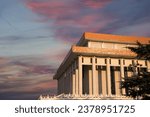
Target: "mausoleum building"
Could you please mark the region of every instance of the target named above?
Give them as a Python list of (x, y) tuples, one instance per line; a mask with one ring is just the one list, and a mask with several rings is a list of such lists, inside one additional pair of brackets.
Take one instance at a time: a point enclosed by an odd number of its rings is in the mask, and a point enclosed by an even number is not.
[(93, 33), (85, 32), (77, 44), (72, 46), (69, 52), (60, 66), (57, 71), (53, 78), (58, 81), (58, 95), (64, 94), (66, 95), (68, 94), (74, 96), (81, 97), (86, 95), (91, 96), (98, 97), (103, 96), (101, 97), (115, 96), (115, 97), (124, 95), (126, 93), (125, 89), (121, 89), (120, 86), (121, 81), (125, 76), (129, 76), (134, 75), (130, 66), (134, 65), (135, 64), (140, 64), (141, 69), (148, 70), (150, 71), (150, 64), (148, 61), (144, 60), (139, 60), (135, 59), (136, 55), (136, 54), (130, 51), (127, 47), (136, 47), (137, 45), (137, 41), (138, 41), (143, 44), (147, 44), (150, 40), (150, 38), (143, 37), (123, 36), (118, 35), (106, 34)]

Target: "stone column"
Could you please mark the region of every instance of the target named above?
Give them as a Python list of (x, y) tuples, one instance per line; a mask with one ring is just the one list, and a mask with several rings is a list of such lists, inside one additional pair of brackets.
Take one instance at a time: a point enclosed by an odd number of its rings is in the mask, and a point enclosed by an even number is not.
[(115, 85), (115, 89), (116, 95), (120, 95), (120, 91), (121, 93), (120, 88), (120, 78), (121, 74), (120, 76), (120, 71), (116, 70), (114, 71)]
[(78, 64), (78, 60), (79, 59), (75, 60), (75, 95), (78, 95), (79, 94), (78, 83), (78, 66), (77, 62)]
[(93, 84), (92, 76), (92, 72), (91, 68), (90, 70), (91, 66), (89, 67), (88, 65), (89, 69), (88, 67), (88, 73), (89, 85), (89, 95), (93, 95)]
[(135, 67), (134, 71), (133, 69), (133, 75), (137, 75), (138, 73), (138, 68), (134, 66), (138, 65), (137, 64), (137, 60), (133, 60), (133, 64), (132, 62), (134, 68)]
[(73, 71), (72, 76), (72, 93), (74, 96), (76, 92), (75, 91), (76, 86), (75, 88), (76, 83), (74, 82), (76, 82), (75, 79), (76, 81), (75, 77), (76, 79), (75, 74)]
[(64, 73), (61, 78), (61, 93), (64, 93), (63, 85), (64, 85), (63, 79), (64, 75)]
[(93, 88), (93, 95), (98, 95), (98, 78), (96, 76), (96, 70), (95, 57), (93, 57), (92, 60), (92, 74), (93, 86), (92, 84)]
[(78, 95), (79, 94), (79, 90), (78, 83), (79, 85), (78, 80), (78, 69), (76, 65), (75, 76), (75, 94)]
[(107, 91), (108, 95), (111, 95), (111, 80), (110, 67), (110, 58), (107, 58), (106, 61), (106, 69), (107, 83)]
[(107, 90), (106, 84), (107, 86), (106, 82), (107, 84), (106, 80), (107, 82), (106, 78), (107, 79), (106, 75), (106, 71), (105, 70), (101, 70), (101, 83), (102, 87), (101, 85), (102, 91), (102, 95), (105, 96), (106, 96), (107, 92), (106, 90)]
[[(120, 79), (121, 77), (120, 81), (123, 81), (124, 76), (125, 78), (124, 71), (123, 59), (120, 59), (120, 77), (121, 75)], [(125, 92), (125, 88), (121, 89), (121, 91), (124, 96)]]
[[(63, 77), (63, 93), (66, 94), (66, 75)], [(66, 73), (65, 73), (66, 74)]]
[(60, 87), (59, 91), (60, 90), (59, 94), (62, 94), (63, 92), (63, 80), (62, 82), (63, 77), (60, 77), (59, 81), (60, 79), (60, 83), (58, 84), (60, 84), (59, 89)]
[(150, 72), (150, 61), (147, 60), (146, 63), (147, 61), (147, 71)]
[(63, 81), (62, 83), (62, 78), (61, 76), (59, 80), (60, 80), (59, 86), (60, 84), (59, 89), (60, 87), (59, 91), (60, 90), (59, 94), (63, 93), (62, 92), (62, 87)]
[(67, 77), (69, 77), (68, 72), (67, 70), (65, 80), (65, 93), (68, 94), (69, 86), (68, 82), (69, 78)]
[(61, 78), (57, 80), (57, 95), (60, 94), (60, 88), (61, 90), (60, 85), (60, 80)]
[(78, 85), (79, 89), (79, 95), (82, 95), (82, 56), (79, 56), (78, 59), (78, 71), (79, 69), (78, 74), (78, 83), (79, 87)]
[(72, 88), (73, 84), (73, 83), (72, 70), (72, 66), (71, 64), (70, 71), (70, 78), (69, 76), (70, 80), (70, 94), (74, 93), (73, 92), (73, 86)]

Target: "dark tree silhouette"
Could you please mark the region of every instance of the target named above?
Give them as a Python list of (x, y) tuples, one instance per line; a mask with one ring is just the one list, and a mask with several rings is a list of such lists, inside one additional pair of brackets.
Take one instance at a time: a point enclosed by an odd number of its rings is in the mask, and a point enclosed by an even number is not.
[(141, 59), (145, 59), (150, 61), (150, 41), (149, 44), (142, 44), (139, 42), (137, 42), (138, 47), (129, 47), (127, 48), (131, 50), (131, 51), (136, 53), (137, 55), (137, 57), (135, 58)]
[[(150, 70), (143, 69), (140, 64), (136, 63), (133, 64), (135, 65), (130, 65), (129, 68), (131, 68), (133, 73), (133, 75), (131, 77), (125, 76), (124, 81), (121, 82), (121, 88), (125, 88), (126, 90), (126, 96), (129, 96), (134, 98), (135, 99), (150, 99), (150, 72), (147, 72)], [(137, 54), (136, 59), (144, 59), (148, 61), (150, 61), (150, 43), (148, 44), (142, 44), (139, 42), (137, 42), (138, 47), (128, 47), (128, 49), (129, 49), (133, 52)]]

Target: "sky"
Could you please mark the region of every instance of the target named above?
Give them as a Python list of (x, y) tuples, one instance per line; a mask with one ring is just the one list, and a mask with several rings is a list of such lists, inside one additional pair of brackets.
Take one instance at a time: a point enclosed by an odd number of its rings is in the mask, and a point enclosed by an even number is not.
[(150, 37), (150, 0), (0, 0), (0, 99), (13, 99), (11, 100), (23, 99), (28, 100), (33, 99), (37, 99), (42, 94), (56, 95), (57, 86), (57, 82), (53, 80), (53, 76), (62, 61), (72, 45), (79, 41), (80, 38), (84, 32), (102, 33), (123, 35), (142, 36)]

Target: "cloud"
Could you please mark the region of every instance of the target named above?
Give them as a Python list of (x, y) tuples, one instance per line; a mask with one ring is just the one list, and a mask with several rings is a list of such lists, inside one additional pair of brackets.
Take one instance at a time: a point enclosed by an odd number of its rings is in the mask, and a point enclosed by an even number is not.
[(47, 38), (50, 38), (50, 36), (47, 36), (43, 35), (45, 36), (38, 34), (40, 35), (37, 34), (36, 36), (30, 35), (32, 36), (26, 35), (21, 35), (17, 34), (19, 35), (14, 35), (0, 36), (0, 44), (11, 44), (20, 43), (28, 41), (30, 41), (35, 40), (33, 41)]
[(2, 92), (0, 95), (0, 99), (3, 100), (37, 100), (38, 99), (40, 95), (47, 95), (50, 91), (52, 96), (53, 95), (56, 94), (56, 89), (50, 88), (52, 89), (39, 90), (41, 91), (38, 90), (33, 92), (23, 91), (14, 91), (16, 90), (12, 91)]
[(42, 61), (39, 60), (41, 59), (37, 59), (30, 57), (27, 60), (27, 57), (24, 59), (18, 57), (14, 57), (6, 58), (2, 57), (4, 58), (0, 58), (0, 99), (36, 99), (42, 94), (46, 95), (47, 94), (53, 95), (56, 94), (56, 90), (57, 84), (56, 86), (56, 81), (52, 79), (53, 75), (56, 70), (56, 68), (55, 68), (49, 64), (45, 64), (45, 61), (42, 65)]
[[(26, 30), (31, 33), (26, 36), (27, 32), (21, 36), (21, 34), (9, 35), (0, 37), (1, 50), (1, 55), (12, 55), (14, 56), (22, 54), (25, 56), (19, 57), (0, 57), (0, 99), (37, 99), (38, 96), (43, 93), (46, 94), (52, 94), (56, 93), (56, 81), (52, 81), (52, 77), (58, 65), (62, 60), (66, 54), (66, 50), (68, 51), (70, 43), (74, 43), (78, 41), (84, 31), (90, 32), (107, 33), (130, 35), (150, 36), (150, 22), (150, 13), (149, 15), (150, 7), (149, 8), (150, 1), (148, 0), (88, 0), (21, 0), (25, 3), (26, 7), (35, 13), (39, 16), (35, 21), (36, 22), (45, 23), (42, 29), (37, 27), (36, 28), (40, 29), (37, 34), (36, 30), (33, 34), (33, 30)], [(2, 0), (0, 6), (0, 17), (2, 12), (14, 4), (16, 4), (17, 0), (8, 0), (9, 4), (4, 0)], [(46, 54), (39, 57), (40, 56), (26, 56), (24, 55), (35, 54), (35, 52), (39, 54)], [(50, 30), (46, 34), (42, 32), (43, 28), (47, 31), (47, 27)], [(53, 37), (47, 36), (49, 33), (54, 34)], [(53, 44), (57, 42), (57, 45)]]
[[(150, 1), (148, 0), (141, 1), (139, 0), (131, 0), (133, 1), (127, 0), (121, 0), (119, 1), (115, 1), (110, 5), (109, 5), (103, 9), (103, 13), (104, 12), (108, 15), (114, 16), (113, 17), (114, 21), (112, 22), (101, 30), (102, 32), (109, 33), (119, 34), (128, 35), (136, 34), (138, 37), (138, 35), (143, 36), (149, 36), (150, 34), (147, 33), (147, 30), (150, 30), (150, 26), (149, 24), (150, 18), (150, 14), (147, 12), (150, 11), (150, 6), (149, 8)], [(134, 27), (139, 28), (134, 30), (133, 29)], [(140, 29), (141, 31), (140, 33)], [(147, 25), (149, 26), (146, 26)]]
[[(149, 22), (150, 18), (150, 16), (148, 12), (150, 9), (149, 5), (150, 1), (148, 0), (141, 1), (139, 0), (131, 0), (133, 1), (127, 0), (114, 1), (110, 0), (77, 0), (79, 1), (73, 0), (60, 0), (62, 1), (54, 0), (27, 0), (26, 4), (28, 7), (30, 9), (44, 19), (45, 23), (49, 23), (49, 27), (52, 29), (56, 39), (57, 39), (73, 43), (78, 41), (83, 32), (88, 31), (88, 32), (109, 33), (119, 34), (130, 35), (134, 33), (134, 29), (132, 33), (127, 31), (128, 28), (124, 29), (122, 28), (129, 26), (129, 28), (133, 28), (131, 26), (139, 25), (138, 27), (142, 26), (142, 24)], [(146, 36), (150, 35), (146, 33), (141, 33), (141, 35)], [(147, 31), (147, 28), (143, 29)], [(118, 30), (122, 30), (123, 31), (118, 31)]]
[(96, 0), (81, 0), (85, 5), (91, 8), (98, 9), (102, 7), (108, 3), (112, 1), (113, 0), (100, 0), (102, 1)]
[(10, 61), (10, 59), (9, 58), (1, 57), (0, 58), (0, 68), (2, 64), (3, 65), (4, 65)]
[(80, 37), (83, 32), (88, 31), (96, 32), (102, 28), (106, 24), (111, 21), (108, 19), (104, 18), (105, 16), (101, 13), (100, 9), (101, 9), (111, 2), (111, 0), (104, 0), (100, 1), (96, 0), (95, 1), (87, 0), (77, 0), (79, 1), (73, 0), (60, 0), (62, 1), (54, 0), (27, 0), (26, 3), (27, 7), (36, 13), (43, 17), (44, 21), (51, 22), (50, 27), (51, 28), (53, 28), (53, 31), (55, 35), (56, 39), (58, 39), (70, 42), (76, 42)]

